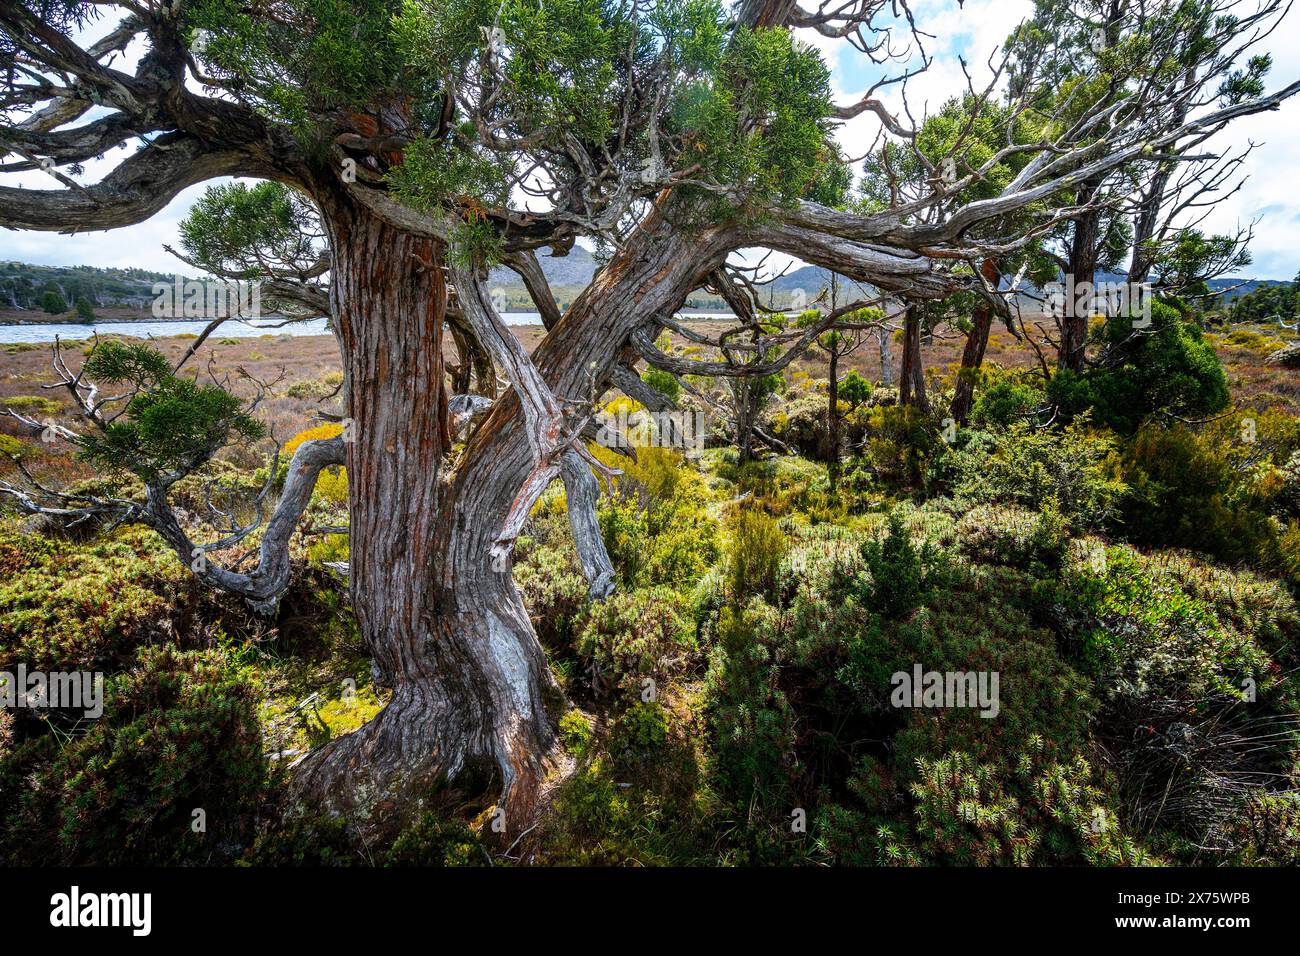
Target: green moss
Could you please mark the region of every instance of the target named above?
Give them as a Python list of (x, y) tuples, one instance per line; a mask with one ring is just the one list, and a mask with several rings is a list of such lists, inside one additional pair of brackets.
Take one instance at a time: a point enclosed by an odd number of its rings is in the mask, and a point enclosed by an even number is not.
[(490, 859), (481, 845), (478, 837), (464, 822), (443, 820), (431, 812), (418, 817), (398, 835), (384, 857), (384, 865), (396, 867), (459, 867), (487, 865)]
[(127, 528), (109, 539), (82, 545), (62, 543), (57, 547), (35, 535), (0, 533), (0, 566), (8, 572), (0, 581), (0, 665), (10, 666), (21, 659), (30, 667), (55, 670), (102, 667), (133, 653), (135, 647), (164, 635), (179, 586), (189, 574), (153, 533)]
[(35, 454), (35, 449), (30, 445), (12, 436), (0, 434), (0, 456), (22, 460)]
[(559, 729), (561, 740), (566, 748), (576, 757), (581, 758), (590, 751), (595, 741), (590, 722), (587, 717), (577, 710), (572, 710), (565, 713), (559, 721)]
[(0, 400), (0, 404), (14, 411), (24, 414), (38, 416), (49, 416), (59, 414), (62, 409), (61, 402), (41, 396), (17, 396)]

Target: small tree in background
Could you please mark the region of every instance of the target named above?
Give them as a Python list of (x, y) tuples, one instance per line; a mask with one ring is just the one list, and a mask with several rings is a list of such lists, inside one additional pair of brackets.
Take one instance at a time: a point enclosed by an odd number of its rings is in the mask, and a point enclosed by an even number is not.
[[(883, 311), (877, 308), (864, 308), (847, 316), (834, 328), (815, 339), (815, 345), (828, 357), (827, 422), (827, 440), (825, 455), (828, 465), (828, 479), (832, 494), (838, 486), (840, 459), (840, 420), (839, 403), (842, 398), (855, 405), (870, 394), (870, 384), (860, 377), (850, 388), (853, 396), (841, 395), (841, 383), (839, 377), (839, 360), (856, 352), (865, 340), (865, 332), (883, 325), (885, 318)], [(799, 316), (798, 325), (803, 328), (814, 324), (821, 319), (819, 311), (813, 310)], [(831, 309), (837, 305), (837, 277), (832, 273)]]
[(86, 296), (82, 295), (77, 298), (74, 306), (77, 317), (85, 321), (94, 321), (95, 315), (93, 304)]
[(1212, 347), (1203, 340), (1200, 328), (1171, 305), (1155, 301), (1152, 308), (1152, 322), (1149, 328), (1136, 327), (1132, 318), (1121, 316), (1108, 320), (1101, 335), (1103, 350), (1093, 366), (1081, 373), (1059, 370), (1048, 385), (1048, 398), (1067, 420), (1091, 408), (1094, 421), (1125, 435), (1133, 435), (1147, 418), (1179, 419), (1198, 418), (1224, 410), (1230, 401), (1225, 373)]
[(41, 302), (41, 306), (44, 311), (49, 314), (60, 314), (65, 313), (68, 309), (66, 302), (58, 292), (48, 291), (42, 295)]

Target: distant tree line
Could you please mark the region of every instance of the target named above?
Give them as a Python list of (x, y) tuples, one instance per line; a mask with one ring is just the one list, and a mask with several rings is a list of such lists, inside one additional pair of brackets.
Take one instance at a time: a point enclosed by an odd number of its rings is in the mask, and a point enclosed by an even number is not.
[(43, 311), (52, 314), (61, 314), (75, 308), (81, 318), (92, 318), (94, 308), (112, 306), (144, 306), (154, 298), (150, 287), (157, 281), (172, 281), (173, 276), (136, 268), (101, 268), (86, 266), (52, 267), (13, 262), (0, 263), (0, 309)]
[(1261, 286), (1235, 300), (1228, 311), (1231, 322), (1250, 323), (1279, 321), (1294, 324), (1300, 311), (1297, 304), (1300, 297), (1300, 274), (1292, 282)]

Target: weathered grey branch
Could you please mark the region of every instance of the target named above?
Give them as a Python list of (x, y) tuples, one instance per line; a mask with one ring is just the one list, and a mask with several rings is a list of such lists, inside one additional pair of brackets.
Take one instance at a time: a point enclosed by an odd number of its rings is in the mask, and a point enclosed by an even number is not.
[(0, 187), (0, 227), (71, 233), (117, 228), (141, 222), (156, 214), (186, 187), (221, 176), (268, 176), (268, 168), (240, 150), (213, 150), (210, 145), (185, 135), (168, 134), (121, 163), (100, 183), (78, 189), (46, 190)]
[(197, 546), (181, 527), (165, 496), (152, 486), (147, 491), (141, 519), (161, 535), (198, 577), (206, 583), (242, 597), (260, 614), (272, 614), (290, 579), (289, 540), (309, 502), (320, 471), (324, 468), (345, 463), (345, 445), (342, 435), (334, 438), (307, 441), (300, 445), (290, 462), (284, 488), (279, 501), (267, 524), (260, 544), (258, 565), (249, 573), (240, 573), (226, 569), (207, 559), (207, 553), (230, 544)]
[(596, 512), (596, 504), (599, 493), (599, 484), (585, 460), (578, 452), (570, 449), (563, 454), (561, 472), (565, 488), (568, 517), (573, 538), (589, 588), (589, 597), (600, 601), (613, 592), (615, 585), (614, 570), (602, 536)]

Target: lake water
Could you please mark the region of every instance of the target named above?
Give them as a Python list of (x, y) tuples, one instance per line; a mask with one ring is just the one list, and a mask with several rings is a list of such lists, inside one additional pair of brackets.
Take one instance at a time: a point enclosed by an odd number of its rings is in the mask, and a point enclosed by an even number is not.
[[(208, 323), (204, 320), (189, 321), (103, 321), (86, 324), (72, 323), (0, 324), (0, 344), (52, 342), (57, 335), (65, 340), (85, 340), (95, 333), (102, 335), (111, 334), (142, 338), (200, 334)], [(320, 318), (274, 327), (274, 320), (263, 322), (230, 321), (220, 325), (210, 338), (210, 342), (226, 338), (252, 338), (269, 335), (314, 336), (327, 334), (326, 319)], [(509, 324), (531, 325), (540, 324), (540, 315), (536, 313), (507, 313), (505, 317)]]
[[(188, 321), (103, 321), (86, 324), (72, 323), (0, 324), (0, 344), (53, 342), (57, 335), (66, 341), (88, 339), (93, 333), (121, 335), (142, 338), (200, 334), (208, 323), (204, 320)], [(217, 328), (210, 338), (210, 342), (226, 338), (247, 338), (272, 335), (313, 336), (327, 334), (326, 321), (323, 317), (273, 328), (274, 320), (255, 322), (230, 321)], [(535, 312), (509, 312), (503, 316), (508, 325), (541, 325), (540, 314)], [(693, 313), (680, 315), (684, 319), (708, 319), (731, 318), (730, 313)]]
[[(191, 321), (110, 321), (87, 323), (49, 323), (10, 325), (0, 325), (0, 343), (29, 343), (52, 342), (56, 336), (66, 341), (88, 339), (93, 333), (121, 335), (141, 338), (174, 336), (184, 334), (200, 334), (207, 324), (204, 320)], [(233, 321), (223, 324), (211, 335), (211, 340), (229, 337), (241, 338), (265, 335), (292, 335), (297, 336), (326, 334), (325, 319), (314, 319), (277, 328), (267, 328), (262, 325)]]

